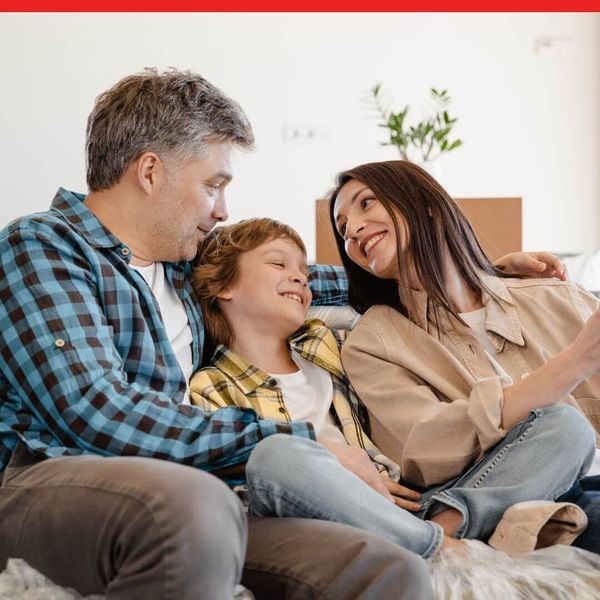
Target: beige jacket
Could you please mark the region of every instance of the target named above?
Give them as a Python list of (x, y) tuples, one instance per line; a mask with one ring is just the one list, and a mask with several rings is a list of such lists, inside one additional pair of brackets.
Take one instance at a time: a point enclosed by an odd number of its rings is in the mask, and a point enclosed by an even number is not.
[[(381, 451), (401, 465), (403, 478), (410, 483), (426, 486), (442, 483), (458, 475), (505, 436), (506, 432), (500, 427), (504, 388), (519, 380), (570, 344), (599, 303), (593, 295), (570, 283), (545, 279), (503, 279), (485, 276), (484, 282), (499, 299), (485, 293), (483, 299), (486, 310), (486, 330), (497, 351), (495, 358), (511, 379), (499, 377), (480, 345), (464, 325), (440, 311), (441, 330), (439, 337), (428, 319), (431, 304), (425, 294), (419, 294), (417, 321), (428, 324), (424, 327), (416, 325), (389, 306), (376, 306), (367, 311), (344, 344), (342, 354), (343, 364), (353, 386), (369, 410), (373, 439)], [(600, 431), (600, 376), (595, 376), (580, 385), (563, 401), (579, 408), (587, 415), (596, 430)]]

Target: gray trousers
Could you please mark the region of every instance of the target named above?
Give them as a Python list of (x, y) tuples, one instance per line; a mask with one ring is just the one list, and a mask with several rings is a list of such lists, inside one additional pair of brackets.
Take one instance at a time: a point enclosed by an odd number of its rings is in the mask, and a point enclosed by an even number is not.
[(417, 556), (370, 533), (340, 524), (308, 519), (274, 518), (250, 518), (248, 522), (237, 497), (219, 479), (195, 469), (159, 460), (129, 457), (109, 458), (89, 456), (37, 460), (19, 446), (5, 472), (0, 489), (0, 571), (9, 557), (22, 558), (59, 585), (75, 588), (82, 594), (106, 594), (109, 600), (229, 600), (239, 579), (261, 600), (308, 599), (339, 600), (432, 599), (431, 583), (425, 563)]

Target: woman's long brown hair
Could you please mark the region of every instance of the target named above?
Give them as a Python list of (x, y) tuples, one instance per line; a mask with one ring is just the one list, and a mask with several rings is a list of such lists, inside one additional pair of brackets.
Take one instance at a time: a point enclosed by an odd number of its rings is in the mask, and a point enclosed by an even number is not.
[[(486, 288), (481, 279), (481, 271), (496, 276), (507, 276), (495, 267), (480, 245), (470, 224), (455, 202), (433, 177), (420, 167), (407, 161), (389, 161), (365, 164), (338, 174), (335, 189), (329, 194), (329, 212), (337, 247), (349, 279), (349, 300), (353, 308), (362, 314), (372, 306), (382, 304), (391, 306), (412, 320), (416, 318), (416, 298), (409, 285), (400, 285), (394, 280), (381, 279), (356, 264), (346, 255), (343, 238), (335, 227), (334, 209), (336, 200), (342, 187), (350, 180), (357, 180), (369, 188), (391, 216), (396, 231), (398, 268), (401, 275), (408, 272), (408, 265), (413, 264), (415, 273), (422, 288), (433, 303), (433, 321), (438, 325), (438, 307), (461, 320), (452, 306), (445, 285), (444, 255), (446, 251), (455, 264), (465, 283), (474, 291), (481, 294)], [(407, 249), (403, 252), (396, 210), (405, 218), (409, 234)]]

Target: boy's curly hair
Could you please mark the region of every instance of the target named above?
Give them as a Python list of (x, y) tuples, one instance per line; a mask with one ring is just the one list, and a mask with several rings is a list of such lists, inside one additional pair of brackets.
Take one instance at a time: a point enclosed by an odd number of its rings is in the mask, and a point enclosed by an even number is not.
[(232, 225), (216, 227), (200, 244), (193, 268), (191, 280), (202, 311), (204, 322), (211, 345), (222, 344), (231, 345), (234, 335), (231, 327), (222, 311), (218, 301), (218, 295), (231, 288), (236, 283), (238, 276), (238, 258), (241, 254), (255, 249), (266, 242), (280, 238), (292, 241), (306, 256), (306, 249), (298, 233), (291, 227), (269, 218), (256, 218), (241, 221)]

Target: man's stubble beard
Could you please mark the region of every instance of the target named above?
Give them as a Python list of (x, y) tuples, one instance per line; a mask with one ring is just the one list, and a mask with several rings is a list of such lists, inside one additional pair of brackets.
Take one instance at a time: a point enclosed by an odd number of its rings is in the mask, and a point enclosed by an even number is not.
[(188, 261), (194, 258), (197, 252), (196, 235), (196, 228), (191, 224), (184, 234), (181, 229), (174, 226), (172, 221), (168, 223), (158, 223), (155, 229), (155, 239), (160, 241), (160, 247), (155, 246), (161, 261), (166, 262), (171, 262)]
[(155, 222), (153, 234), (155, 240), (159, 240), (159, 246), (155, 246), (160, 262), (171, 262), (188, 261), (194, 258), (197, 252), (197, 246), (196, 223), (185, 222), (185, 233), (182, 227), (177, 227), (181, 223), (180, 216), (184, 211), (182, 204), (178, 199), (181, 194), (175, 178), (171, 176), (167, 179), (162, 190), (163, 206), (159, 208), (161, 218)]

